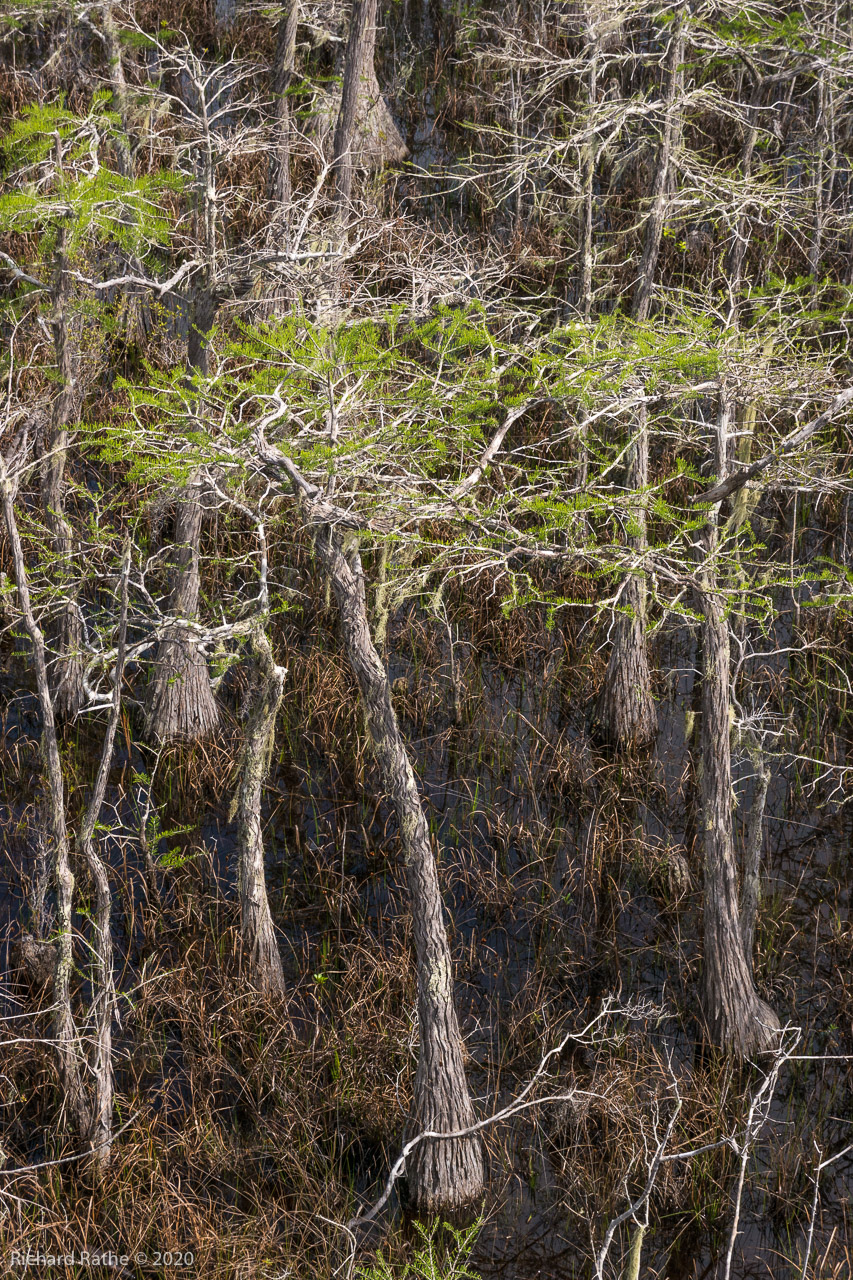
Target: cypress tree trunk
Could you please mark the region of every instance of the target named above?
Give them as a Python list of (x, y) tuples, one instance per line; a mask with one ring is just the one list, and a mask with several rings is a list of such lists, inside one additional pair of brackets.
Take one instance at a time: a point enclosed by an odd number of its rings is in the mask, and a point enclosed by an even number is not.
[[(149, 690), (145, 726), (146, 736), (155, 741), (195, 740), (212, 731), (218, 723), (218, 710), (211, 686), (206, 661), (183, 627), (175, 626), (167, 629), (157, 648), (154, 660), (154, 673)], [(177, 509), (174, 545), (172, 556), (172, 587), (167, 605), (170, 615), (191, 619), (197, 616), (200, 587), (199, 550), (202, 519), (202, 505), (199, 490), (200, 481), (196, 480), (187, 487)]]
[[(646, 646), (646, 592), (644, 580), (632, 574), (623, 587), (622, 601), (630, 613), (617, 615), (614, 625), (614, 641), (605, 677), (601, 716), (604, 737), (619, 748), (646, 746), (653, 740), (657, 731), (657, 715), (651, 692), (650, 671)], [(680, 10), (667, 55), (667, 83), (664, 125), (658, 156), (652, 194), (652, 203), (646, 224), (642, 262), (633, 300), (633, 317), (639, 321), (646, 320), (650, 311), (656, 270), (668, 199), (674, 145), (678, 132), (678, 104), (684, 48), (683, 14)], [(629, 462), (626, 486), (634, 490), (644, 487), (648, 480), (648, 435), (646, 421), (647, 409), (640, 406), (639, 432)], [(640, 554), (646, 547), (645, 514), (639, 509), (634, 517), (641, 530), (628, 541)]]
[(683, 10), (679, 10), (667, 57), (667, 85), (664, 123), (652, 191), (652, 203), (646, 223), (642, 261), (635, 291), (632, 311), (635, 319), (642, 321), (648, 317), (653, 296), (655, 275), (669, 197), (669, 190), (674, 148), (679, 131), (679, 96), (682, 76), (681, 69), (685, 50)]
[(822, 68), (816, 87), (814, 157), (814, 198), (813, 229), (809, 254), (809, 270), (812, 277), (811, 296), (811, 306), (816, 307), (825, 220), (825, 191), (830, 198), (834, 182), (835, 156), (831, 153), (828, 182), (826, 178), (826, 153), (828, 149), (827, 112), (827, 94), (826, 71)]
[(81, 1135), (86, 1136), (90, 1132), (91, 1116), (81, 1076), (79, 1038), (71, 1009), (71, 980), (74, 967), (72, 921), (75, 880), (71, 869), (64, 803), (64, 787), (52, 697), (48, 679), (45, 642), (32, 609), (24, 557), (14, 511), (15, 481), (9, 477), (4, 459), (0, 458), (0, 491), (7, 534), (11, 549), (16, 584), (24, 622), (32, 644), (33, 659), (42, 724), (42, 747), (49, 806), (49, 836), (53, 846), (56, 893), (56, 962), (53, 974), (52, 1002), (54, 1013), (53, 1037), (56, 1047), (60, 1080), (66, 1105)]
[[(52, 405), (49, 433), (41, 470), (41, 497), (44, 514), (57, 564), (53, 581), (59, 586), (68, 579), (73, 553), (73, 532), (64, 512), (64, 488), (69, 426), (75, 421), (79, 406), (76, 377), (76, 356), (69, 328), (68, 312), (72, 287), (67, 255), (68, 228), (63, 224), (59, 229), (56, 248), (53, 293), (52, 328), (60, 389)], [(84, 636), (80, 607), (69, 584), (66, 594), (52, 623), (49, 634), (49, 645), (56, 653), (51, 684), (54, 712), (60, 718), (73, 717), (84, 703), (82, 647)]]
[[(385, 789), (395, 807), (405, 859), (412, 913), (417, 972), (420, 1054), (415, 1083), (415, 1131), (453, 1132), (473, 1124), (474, 1115), (464, 1071), (461, 1035), (455, 1010), (450, 950), (444, 923), (436, 865), (415, 776), (401, 736), (392, 702), (389, 675), (377, 652), (370, 634), (361, 559), (356, 547), (345, 557), (340, 536), (327, 524), (317, 532), (316, 548), (330, 578), (340, 617), (345, 648), (361, 692), (373, 745)], [(478, 1198), (483, 1190), (483, 1163), (480, 1139), (475, 1136), (422, 1142), (412, 1154), (407, 1172), (410, 1196), (417, 1211), (426, 1216), (455, 1213)]]
[(761, 900), (761, 869), (763, 842), (763, 824), (767, 796), (771, 775), (760, 746), (756, 745), (750, 754), (755, 768), (754, 792), (748, 820), (745, 841), (743, 880), (741, 895), (741, 927), (744, 949), (751, 976), (753, 971), (752, 962), (756, 919)]
[(128, 91), (121, 58), (121, 46), (115, 24), (111, 0), (103, 0), (102, 9), (102, 21), (105, 49), (114, 108), (119, 116), (123, 132), (116, 138), (117, 159), (119, 171), (124, 178), (132, 178), (132, 163), (129, 128)]
[(114, 1085), (111, 1032), (115, 1006), (112, 941), (110, 920), (112, 901), (108, 871), (96, 848), (94, 834), (104, 800), (121, 706), (121, 689), (125, 664), (130, 552), (126, 552), (122, 577), (121, 610), (112, 705), (93, 793), (82, 824), (80, 844), (95, 885), (94, 937), (92, 949), (92, 1009), (94, 1016), (94, 1032), (89, 1055), (89, 1066), (94, 1085), (94, 1104), (90, 1133), (96, 1167), (102, 1170), (108, 1165), (111, 1157)]
[[(702, 614), (702, 718), (700, 740), (701, 766), (701, 822), (704, 853), (704, 943), (703, 1004), (710, 1037), (718, 1046), (744, 1058), (774, 1045), (780, 1024), (773, 1010), (758, 997), (753, 984), (751, 961), (746, 953), (739, 906), (732, 815), (729, 628), (713, 565), (718, 541), (717, 527), (718, 509), (714, 507), (700, 541), (699, 601)], [(728, 472), (728, 435), (731, 406), (725, 386), (721, 392), (715, 460), (720, 481)]]
[[(651, 690), (651, 677), (646, 644), (646, 589), (644, 580), (638, 575), (630, 574), (624, 585), (621, 598), (622, 608), (631, 611), (618, 613), (614, 621), (612, 648), (606, 672), (600, 714), (604, 738), (618, 748), (643, 747), (653, 741), (657, 731), (657, 712)], [(648, 433), (646, 425), (646, 410), (644, 405), (640, 407), (638, 434), (629, 459), (626, 487), (634, 491), (642, 489), (648, 482)], [(640, 555), (646, 548), (646, 513), (639, 507), (632, 517), (639, 531), (629, 537), (629, 545)]]
[(197, 287), (193, 293), (187, 351), (187, 363), (190, 370), (206, 378), (209, 373), (209, 340), (211, 331), (216, 323), (218, 308), (218, 302), (212, 284), (206, 283)]
[[(158, 645), (154, 660), (154, 674), (148, 693), (145, 733), (153, 741), (198, 740), (214, 730), (220, 720), (206, 662), (184, 627), (169, 628)], [(241, 297), (251, 285), (251, 279), (232, 280), (224, 293), (214, 279), (215, 251), (215, 219), (212, 163), (209, 156), (203, 174), (205, 194), (200, 211), (207, 262), (203, 281), (193, 290), (187, 352), (188, 369), (207, 378), (210, 366), (210, 335), (225, 296)], [(200, 589), (199, 558), (203, 511), (197, 478), (190, 481), (176, 505), (175, 548), (172, 557), (172, 589), (168, 605), (169, 613), (191, 620), (197, 618)]]
[(238, 823), (238, 868), (243, 956), (252, 979), (260, 991), (285, 994), (285, 980), (266, 890), (261, 806), (263, 789), (274, 741), (275, 720), (282, 696), (286, 669), (275, 664), (269, 640), (258, 622), (252, 632), (252, 646), (260, 684), (249, 714), (235, 806)]
[[(159, 643), (154, 660), (154, 674), (149, 691), (145, 730), (147, 736), (155, 741), (196, 740), (211, 732), (218, 723), (218, 711), (205, 661), (184, 627), (169, 628)], [(196, 156), (197, 180), (196, 224), (205, 264), (199, 280), (192, 292), (187, 354), (188, 369), (206, 378), (209, 372), (210, 333), (215, 325), (221, 298), (217, 292), (217, 206), (213, 130), (209, 117), (209, 105), (202, 91), (197, 89), (196, 111), (203, 124), (203, 139)], [(169, 613), (192, 620), (197, 616), (200, 587), (199, 558), (202, 516), (198, 479), (192, 480), (177, 504)]]
[[(582, 160), (582, 197), (579, 234), (581, 264), (580, 269), (579, 306), (584, 320), (589, 321), (591, 317), (593, 284), (593, 192), (595, 175), (597, 143), (592, 137), (587, 144)], [(594, 114), (597, 95), (598, 48), (596, 36), (593, 32), (588, 82), (588, 98), (591, 122)]]
[(351, 198), (353, 174), (353, 144), (359, 104), (366, 83), (373, 80), (373, 62), (375, 45), (377, 0), (354, 0), (347, 46), (342, 95), (333, 144), (333, 167), (336, 197), (339, 206), (346, 206)]
[(290, 168), (290, 114), (288, 93), (293, 77), (299, 9), (298, 0), (290, 0), (279, 22), (272, 80), (274, 127), (274, 143), (270, 153), (267, 182), (268, 196), (274, 207), (270, 230), (279, 232), (286, 227), (286, 219), (292, 196)]
[(651, 692), (651, 676), (645, 641), (645, 586), (637, 576), (631, 575), (626, 582), (621, 598), (622, 607), (631, 610), (630, 616), (619, 613), (614, 623), (614, 638), (606, 672), (601, 714), (602, 726), (606, 740), (618, 748), (640, 748), (650, 745), (657, 733), (657, 712)]
[[(738, 219), (735, 236), (726, 265), (730, 303), (728, 323), (737, 328), (739, 303), (739, 295), (743, 278), (743, 267), (747, 251), (749, 226), (746, 207)], [(755, 89), (742, 151), (740, 164), (743, 180), (750, 179), (753, 155), (758, 133), (757, 123), (761, 97), (761, 86), (759, 82)]]
[[(738, 901), (736, 864), (733, 841), (730, 732), (729, 640), (728, 623), (712, 577), (709, 573), (701, 591), (703, 650), (701, 753), (702, 770), (701, 797), (704, 855), (704, 943), (703, 1002), (710, 1035), (717, 1045), (744, 1057), (773, 1045), (780, 1024), (773, 1010), (758, 997), (752, 982), (751, 965), (745, 950)], [(713, 552), (715, 536), (712, 529), (706, 539), (707, 555)]]
[[(289, 0), (278, 23), (276, 50), (271, 71), (271, 86), (273, 98), (273, 140), (268, 159), (266, 194), (271, 208), (266, 236), (267, 245), (280, 252), (289, 248), (291, 235), (292, 182), (291, 177), (291, 114), (288, 93), (293, 80), (299, 12), (299, 0)], [(293, 283), (284, 276), (277, 281), (274, 290), (252, 309), (258, 321), (290, 310), (296, 299)]]
[[(175, 740), (193, 741), (205, 736), (217, 727), (219, 715), (205, 660), (184, 627), (173, 627), (168, 629), (159, 643), (154, 658), (154, 674), (149, 688), (145, 726), (146, 737), (164, 743)], [(199, 555), (203, 513), (198, 479), (188, 485), (177, 505), (172, 563), (172, 588), (167, 608), (170, 614), (192, 620), (197, 617), (200, 586)], [(216, 321), (217, 305), (216, 296), (210, 284), (206, 283), (194, 292), (188, 342), (188, 366), (205, 377), (209, 370), (209, 334)]]

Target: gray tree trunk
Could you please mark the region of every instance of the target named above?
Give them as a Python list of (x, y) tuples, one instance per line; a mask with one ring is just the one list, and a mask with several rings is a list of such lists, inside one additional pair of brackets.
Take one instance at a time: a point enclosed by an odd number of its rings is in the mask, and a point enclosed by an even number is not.
[(274, 742), (275, 720), (282, 697), (286, 669), (275, 664), (270, 643), (258, 621), (252, 633), (252, 646), (260, 683), (249, 714), (235, 806), (238, 825), (238, 869), (243, 957), (251, 979), (260, 990), (283, 995), (287, 989), (266, 890), (262, 818), (262, 795)]
[[(603, 736), (619, 749), (644, 747), (654, 740), (658, 729), (657, 712), (651, 690), (651, 676), (646, 643), (646, 588), (644, 580), (638, 574), (630, 574), (623, 587), (621, 604), (629, 613), (619, 612), (614, 620), (612, 648), (606, 672), (600, 714)], [(628, 462), (626, 488), (635, 491), (644, 488), (648, 481), (648, 436), (645, 406), (640, 406), (639, 429)], [(640, 507), (632, 515), (639, 532), (628, 537), (629, 544), (640, 556), (646, 548), (646, 520), (644, 511)]]
[[(703, 1005), (711, 1039), (720, 1047), (744, 1058), (774, 1045), (780, 1024), (774, 1012), (757, 994), (753, 985), (751, 961), (746, 954), (739, 905), (732, 817), (730, 655), (729, 626), (713, 568), (716, 549), (718, 508), (713, 508), (700, 542), (699, 599), (702, 616), (702, 649), (703, 657), (700, 748), (701, 762), (701, 822), (704, 851), (704, 942)], [(721, 392), (716, 451), (717, 476), (723, 480), (728, 470), (728, 431), (731, 409), (725, 387)]]
[(130, 553), (129, 547), (125, 555), (122, 577), (121, 609), (112, 704), (94, 789), (81, 826), (80, 845), (89, 867), (95, 887), (94, 936), (92, 950), (92, 1007), (94, 1031), (89, 1053), (89, 1067), (94, 1086), (94, 1103), (90, 1133), (96, 1168), (105, 1169), (111, 1158), (114, 1085), (112, 1054), (112, 1023), (115, 1007), (112, 940), (110, 923), (112, 899), (107, 867), (98, 852), (94, 836), (104, 800), (121, 708), (121, 689), (125, 667)]
[(745, 840), (743, 879), (741, 891), (741, 928), (745, 955), (752, 975), (753, 971), (753, 953), (756, 922), (761, 899), (761, 871), (766, 801), (771, 775), (761, 749), (757, 745), (750, 753), (755, 769), (754, 791), (748, 819)]
[[(618, 615), (614, 623), (614, 639), (605, 679), (601, 710), (603, 735), (618, 748), (641, 747), (650, 744), (657, 732), (657, 715), (651, 692), (651, 681), (646, 642), (646, 590), (644, 581), (638, 575), (630, 575), (623, 589), (622, 600), (629, 613)], [(646, 224), (643, 256), (633, 302), (633, 317), (640, 321), (647, 319), (653, 295), (655, 275), (668, 200), (673, 151), (678, 131), (678, 113), (684, 45), (683, 15), (680, 10), (667, 55), (667, 83), (664, 127), (659, 149), (652, 195), (652, 203)], [(641, 406), (639, 430), (629, 463), (626, 486), (635, 490), (646, 486), (648, 478), (648, 437), (645, 406)], [(638, 510), (635, 518), (642, 531), (628, 541), (640, 554), (646, 547), (645, 514)]]
[(274, 140), (269, 159), (268, 176), (268, 196), (274, 207), (271, 227), (280, 230), (285, 222), (292, 196), (290, 168), (290, 110), (288, 94), (294, 72), (299, 9), (298, 0), (290, 0), (279, 22), (272, 80), (274, 124)]
[[(145, 728), (146, 737), (157, 742), (194, 741), (212, 733), (219, 721), (219, 712), (211, 685), (206, 661), (183, 627), (169, 628), (158, 645), (153, 662), (154, 672), (148, 695)], [(199, 555), (203, 512), (197, 480), (190, 483), (177, 504), (172, 569), (172, 587), (167, 607), (170, 614), (192, 620), (197, 617), (200, 588)], [(208, 281), (194, 292), (187, 355), (189, 368), (204, 377), (209, 373), (209, 334), (216, 321), (217, 301), (211, 285)]]
[[(155, 653), (153, 678), (149, 689), (145, 733), (153, 741), (198, 740), (216, 728), (219, 717), (206, 662), (184, 628), (176, 627), (166, 631)], [(206, 378), (209, 372), (210, 333), (216, 322), (221, 297), (217, 290), (217, 216), (213, 134), (209, 118), (209, 104), (199, 90), (196, 108), (204, 124), (204, 139), (197, 152), (197, 226), (204, 263), (200, 279), (192, 291), (187, 354), (188, 369)], [(171, 614), (192, 620), (197, 616), (200, 588), (199, 555), (202, 520), (202, 508), (197, 481), (189, 485), (177, 504), (172, 576), (173, 584), (168, 607)]]
[[(331, 581), (339, 613), (346, 652), (360, 688), (372, 740), (383, 783), (396, 812), (405, 859), (412, 912), (417, 971), (420, 1052), (415, 1084), (414, 1131), (454, 1132), (467, 1127), (475, 1121), (464, 1069), (462, 1041), (455, 1008), (450, 950), (444, 920), (435, 859), (415, 777), (393, 709), (389, 676), (371, 639), (362, 566), (357, 547), (345, 556), (340, 535), (327, 525), (317, 532), (316, 548)], [(411, 1156), (406, 1176), (415, 1210), (426, 1216), (455, 1213), (478, 1198), (483, 1192), (483, 1158), (478, 1136), (422, 1142)]]
[[(822, 69), (818, 78), (816, 90), (814, 153), (814, 199), (813, 230), (809, 254), (809, 270), (812, 277), (811, 304), (814, 308), (817, 303), (818, 282), (822, 252), (827, 199), (831, 198), (836, 162), (833, 148), (829, 147), (829, 132), (827, 128), (827, 91), (826, 70)], [(828, 150), (830, 154), (829, 175), (826, 174)]]
[[(737, 327), (739, 307), (738, 297), (742, 285), (743, 269), (748, 243), (749, 222), (745, 207), (738, 218), (735, 238), (728, 256), (726, 268), (730, 298), (729, 324)], [(761, 95), (760, 83), (755, 90), (741, 156), (741, 175), (746, 181), (750, 178), (755, 145), (758, 134), (758, 119)]]
[(66, 1105), (81, 1136), (89, 1135), (91, 1116), (81, 1076), (79, 1036), (73, 1018), (71, 1003), (71, 981), (74, 967), (72, 921), (75, 880), (71, 869), (64, 803), (64, 786), (51, 691), (48, 678), (44, 637), (36, 621), (31, 602), (25, 562), (14, 510), (15, 480), (8, 475), (5, 460), (0, 457), (0, 491), (7, 534), (10, 544), (16, 584), (24, 622), (32, 644), (33, 659), (42, 724), (42, 747), (49, 805), (50, 839), (53, 847), (56, 890), (56, 961), (53, 973), (54, 1038), (60, 1078)]
[(206, 378), (209, 373), (210, 351), (210, 334), (216, 322), (219, 305), (212, 286), (206, 283), (198, 286), (193, 294), (187, 352), (187, 362), (190, 370)]
[[(581, 180), (582, 194), (579, 235), (581, 264), (580, 275), (579, 306), (584, 320), (590, 321), (592, 310), (593, 278), (593, 235), (594, 185), (597, 151), (596, 138), (590, 138), (583, 155)], [(588, 98), (591, 121), (594, 113), (597, 96), (598, 49), (595, 43), (592, 48), (588, 79)]]
[[(721, 600), (710, 572), (702, 586), (703, 658), (701, 749), (701, 804), (704, 853), (704, 943), (703, 1002), (710, 1034), (715, 1044), (744, 1058), (774, 1045), (780, 1023), (774, 1012), (756, 993), (742, 933), (737, 890), (737, 874), (733, 840), (730, 732), (729, 631)], [(708, 557), (714, 549), (715, 534), (711, 529), (705, 542)]]
[(102, 0), (102, 22), (106, 57), (114, 108), (120, 119), (122, 130), (116, 141), (117, 158), (119, 171), (124, 178), (132, 178), (133, 170), (130, 144), (128, 91), (121, 58), (121, 46), (115, 24), (111, 0)]
[(74, 717), (84, 702), (83, 676), (84, 666), (82, 650), (84, 636), (81, 613), (70, 582), (73, 550), (73, 532), (64, 512), (64, 489), (69, 426), (73, 424), (80, 409), (76, 375), (77, 358), (69, 327), (68, 311), (71, 298), (72, 285), (67, 256), (68, 228), (63, 224), (58, 231), (53, 289), (52, 331), (60, 388), (52, 404), (49, 433), (41, 469), (41, 495), (44, 514), (57, 564), (54, 574), (55, 585), (66, 584), (66, 595), (51, 626), (48, 640), (56, 655), (51, 680), (54, 713), (61, 718)]
[(642, 261), (635, 291), (632, 312), (636, 319), (642, 321), (648, 318), (654, 291), (654, 282), (666, 212), (669, 201), (669, 189), (675, 140), (679, 134), (679, 103), (685, 47), (683, 10), (679, 10), (667, 57), (667, 84), (664, 123), (652, 191), (652, 203), (646, 223)]
[(377, 0), (354, 0), (347, 46), (341, 102), (334, 137), (333, 164), (336, 197), (339, 206), (346, 206), (351, 198), (353, 175), (353, 144), (360, 100), (367, 79), (373, 80), (373, 63), (375, 44)]
[[(218, 710), (210, 682), (206, 661), (182, 626), (168, 628), (158, 645), (154, 660), (154, 674), (149, 688), (145, 727), (146, 736), (155, 741), (195, 740), (213, 731), (218, 723)], [(174, 546), (172, 556), (172, 586), (167, 607), (170, 615), (191, 620), (197, 616), (200, 587), (199, 552), (202, 517), (202, 503), (197, 482), (188, 486), (177, 508)]]

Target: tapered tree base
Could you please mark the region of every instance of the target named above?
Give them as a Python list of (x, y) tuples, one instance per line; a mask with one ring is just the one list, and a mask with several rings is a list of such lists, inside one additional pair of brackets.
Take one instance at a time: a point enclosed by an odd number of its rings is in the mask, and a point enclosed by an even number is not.
[(480, 1201), (484, 1192), (484, 1176), (482, 1150), (478, 1137), (425, 1142), (408, 1157), (407, 1186), (409, 1203), (415, 1215), (425, 1220), (439, 1218), (456, 1223)]
[[(271, 919), (264, 918), (253, 924), (248, 924), (244, 914), (243, 933), (243, 947), (244, 963), (250, 982), (255, 989), (265, 995), (284, 997), (287, 992), (287, 985), (284, 977), (281, 959)], [(252, 939), (247, 939), (246, 933), (253, 933)]]
[[(461, 1034), (454, 1002), (451, 967), (441, 915), (438, 885), (434, 860), (408, 859), (407, 874), (413, 904), (420, 905), (418, 927), (428, 935), (418, 957), (418, 1016), (421, 1045), (414, 1091), (415, 1110), (412, 1133), (461, 1133), (474, 1126), (475, 1118), (465, 1076)], [(479, 1133), (444, 1139), (424, 1139), (407, 1158), (407, 1181), (410, 1204), (416, 1214), (426, 1219), (439, 1216), (453, 1221), (483, 1194), (484, 1174), (482, 1147)], [(429, 909), (432, 902), (440, 909)]]
[(741, 1058), (747, 1058), (775, 1047), (778, 1043), (779, 1019), (773, 1009), (760, 998), (754, 988), (736, 917), (728, 911), (722, 911), (706, 932), (706, 952), (704, 964), (702, 1000), (709, 1036), (714, 1045)]
[[(773, 1047), (776, 1043), (780, 1023), (774, 1012), (758, 996), (753, 985), (751, 959), (746, 955), (740, 917), (732, 826), (732, 779), (731, 775), (729, 629), (721, 598), (707, 588), (700, 597), (704, 618), (702, 633), (703, 668), (701, 746), (701, 807), (704, 849), (704, 929), (703, 1004), (711, 1040), (719, 1047), (743, 1058)], [(708, 536), (708, 563), (712, 559), (715, 537), (713, 529)]]
[[(351, 147), (353, 168), (373, 170), (402, 162), (410, 153), (378, 84), (371, 54), (364, 69), (361, 89), (358, 95)], [(327, 154), (334, 152), (332, 143), (340, 110), (340, 94), (332, 92), (318, 96), (316, 108), (308, 123), (308, 131), (314, 135)]]
[(774, 1010), (752, 991), (740, 995), (737, 999), (716, 1000), (712, 1008), (708, 995), (705, 1000), (708, 1031), (713, 1044), (739, 1058), (746, 1059), (777, 1048), (781, 1023)]
[(154, 662), (154, 675), (150, 686), (144, 734), (151, 741), (165, 743), (172, 741), (194, 741), (212, 732), (218, 724), (219, 713), (211, 687), (206, 662), (196, 646), (189, 642), (183, 629), (176, 628), (166, 634), (158, 646)]

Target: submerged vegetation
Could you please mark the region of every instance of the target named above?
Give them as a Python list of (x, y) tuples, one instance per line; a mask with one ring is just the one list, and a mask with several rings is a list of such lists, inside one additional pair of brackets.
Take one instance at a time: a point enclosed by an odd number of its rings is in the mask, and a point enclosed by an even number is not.
[(0, 1252), (5, 1273), (459, 1280), (505, 1276), (842, 1280), (853, 1268), (853, 928), (850, 921), (853, 542), (853, 15), (850, 5), (609, 0), (488, 6), (442, 3), (126, 4), (9, 0), (0, 15), (0, 386), (0, 679), (3, 888), (0, 917)]

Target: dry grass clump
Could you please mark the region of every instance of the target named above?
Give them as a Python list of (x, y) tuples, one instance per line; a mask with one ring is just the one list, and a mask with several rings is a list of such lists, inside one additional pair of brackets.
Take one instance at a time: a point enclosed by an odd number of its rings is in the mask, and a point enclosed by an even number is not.
[[(173, 876), (171, 909), (159, 935), (159, 955), (144, 966), (141, 981), (120, 1001), (121, 1033), (116, 1037), (117, 1115), (132, 1122), (118, 1141), (108, 1177), (100, 1184), (80, 1165), (15, 1178), (12, 1191), (30, 1204), (31, 1212), (3, 1224), (1, 1246), (66, 1252), (69, 1242), (130, 1253), (168, 1248), (194, 1253), (198, 1274), (256, 1276), (329, 1274), (338, 1241), (317, 1229), (317, 1213), (338, 1220), (354, 1212), (353, 1192), (385, 1171), (408, 1110), (415, 1038), (413, 1030), (414, 988), (404, 948), (388, 954), (348, 937), (328, 969), (297, 971), (286, 1003), (264, 999), (240, 978), (238, 937), (228, 909), (216, 931), (198, 926), (222, 913), (222, 903), (201, 891), (197, 868), (188, 863)], [(34, 1156), (30, 1135), (49, 1129), (55, 1117), (53, 1071), (44, 1045), (20, 1046), (3, 1076), (3, 1099), (19, 1123), (6, 1127), (7, 1152), (18, 1167)], [(54, 1159), (80, 1147), (70, 1136), (42, 1154)]]
[[(676, 1092), (682, 1103), (668, 1152), (686, 1151), (717, 1142), (725, 1134), (741, 1137), (745, 1115), (744, 1092), (733, 1086), (728, 1067), (717, 1061), (690, 1069), (672, 1057), (677, 1087), (668, 1063), (645, 1034), (636, 1031), (580, 1060), (575, 1056), (560, 1079), (560, 1086), (579, 1090), (573, 1100), (554, 1108), (544, 1120), (545, 1142), (563, 1205), (574, 1219), (598, 1224), (599, 1231), (645, 1189), (651, 1158), (675, 1108)], [(682, 1232), (716, 1231), (729, 1212), (728, 1199), (737, 1161), (731, 1147), (724, 1145), (689, 1160), (665, 1162), (660, 1167), (651, 1199), (653, 1221), (670, 1224), (674, 1249)], [(665, 1050), (666, 1059), (673, 1053), (671, 1042)]]

